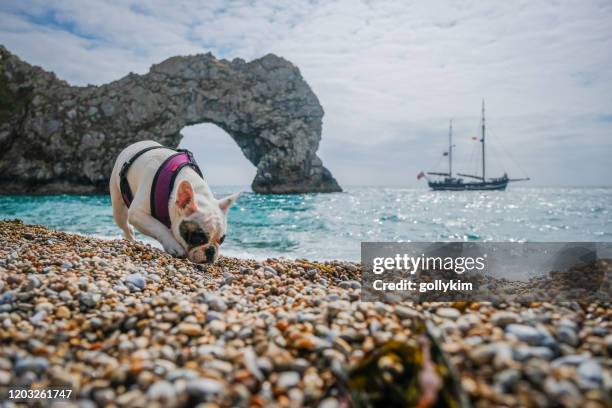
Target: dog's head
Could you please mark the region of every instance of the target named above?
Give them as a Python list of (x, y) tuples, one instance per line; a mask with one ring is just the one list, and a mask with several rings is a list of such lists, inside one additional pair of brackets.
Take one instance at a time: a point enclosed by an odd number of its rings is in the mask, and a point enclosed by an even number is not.
[(230, 207), (239, 197), (240, 193), (236, 193), (220, 200), (197, 200), (192, 187), (188, 181), (184, 180), (178, 186), (175, 203), (179, 217), (172, 229), (173, 234), (179, 243), (186, 249), (188, 257), (191, 261), (198, 263), (214, 263), (218, 258), (220, 245), (224, 242), (227, 226), (226, 216)]

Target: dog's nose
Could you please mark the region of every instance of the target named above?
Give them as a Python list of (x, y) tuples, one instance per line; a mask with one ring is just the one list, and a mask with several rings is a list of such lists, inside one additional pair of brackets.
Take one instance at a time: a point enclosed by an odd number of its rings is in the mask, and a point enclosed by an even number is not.
[(214, 262), (215, 251), (215, 247), (211, 246), (205, 250), (206, 259), (208, 263), (210, 263)]

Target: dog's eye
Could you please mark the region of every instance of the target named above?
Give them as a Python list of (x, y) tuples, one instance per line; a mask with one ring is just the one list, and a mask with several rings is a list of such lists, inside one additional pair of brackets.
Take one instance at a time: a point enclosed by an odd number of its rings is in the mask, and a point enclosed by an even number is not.
[(208, 237), (207, 235), (204, 231), (198, 230), (191, 232), (188, 235), (187, 240), (186, 240), (189, 245), (193, 246), (197, 246), (205, 244), (208, 242)]
[(193, 247), (203, 245), (207, 243), (209, 239), (208, 235), (197, 223), (190, 221), (183, 221), (180, 225), (179, 231), (181, 236), (189, 246)]
[(219, 244), (222, 244), (224, 241), (226, 236), (224, 234), (219, 240)]

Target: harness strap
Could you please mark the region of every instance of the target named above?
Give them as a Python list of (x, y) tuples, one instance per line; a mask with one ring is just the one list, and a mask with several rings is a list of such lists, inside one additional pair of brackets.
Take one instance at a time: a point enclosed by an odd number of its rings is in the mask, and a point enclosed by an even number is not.
[(130, 167), (136, 159), (146, 152), (158, 148), (164, 148), (176, 151), (176, 153), (168, 157), (159, 167), (153, 179), (151, 188), (150, 201), (150, 205), (151, 215), (169, 228), (171, 227), (168, 205), (170, 197), (176, 178), (181, 170), (186, 167), (191, 167), (203, 180), (203, 175), (199, 167), (195, 161), (191, 152), (185, 149), (174, 149), (162, 146), (151, 146), (138, 152), (122, 166), (120, 174), (120, 190), (125, 203), (128, 209), (133, 199), (132, 193), (127, 178), (127, 174)]
[(177, 153), (167, 158), (158, 169), (153, 179), (150, 200), (151, 215), (169, 228), (171, 227), (171, 223), (169, 213), (169, 202), (176, 178), (181, 170), (186, 167), (190, 167), (195, 170), (198, 175), (202, 178), (204, 178), (190, 151), (183, 149), (178, 149)]
[(143, 154), (151, 150), (162, 148), (171, 149), (164, 146), (150, 146), (139, 151), (133, 156), (123, 164), (119, 174), (120, 178), (120, 189), (125, 205), (129, 208), (133, 200), (133, 195), (127, 178), (127, 174), (131, 166), (135, 161), (138, 158)]

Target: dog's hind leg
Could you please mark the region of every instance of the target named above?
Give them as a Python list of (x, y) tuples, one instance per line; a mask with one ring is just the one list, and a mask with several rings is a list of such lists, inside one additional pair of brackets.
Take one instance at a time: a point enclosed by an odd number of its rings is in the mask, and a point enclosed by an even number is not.
[(125, 204), (122, 197), (118, 186), (113, 182), (113, 178), (111, 178), (110, 189), (111, 200), (112, 202), (113, 216), (116, 223), (123, 231), (126, 239), (131, 241), (135, 240), (134, 233), (132, 226), (128, 223), (128, 208)]

